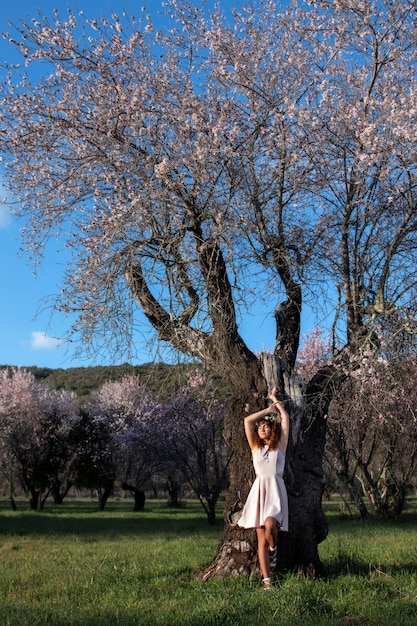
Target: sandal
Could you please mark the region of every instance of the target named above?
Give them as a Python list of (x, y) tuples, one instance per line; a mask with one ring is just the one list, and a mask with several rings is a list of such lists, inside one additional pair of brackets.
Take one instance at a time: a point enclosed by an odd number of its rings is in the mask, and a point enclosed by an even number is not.
[(268, 577), (262, 579), (263, 584), (263, 588), (266, 590), (270, 590), (271, 588), (271, 579)]
[(270, 568), (274, 570), (277, 564), (277, 546), (275, 546), (275, 547), (271, 549), (270, 546), (268, 549), (270, 561)]

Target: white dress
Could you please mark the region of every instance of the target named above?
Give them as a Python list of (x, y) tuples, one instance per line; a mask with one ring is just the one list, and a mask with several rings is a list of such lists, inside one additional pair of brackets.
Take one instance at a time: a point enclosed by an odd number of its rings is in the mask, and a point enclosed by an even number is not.
[(283, 476), (285, 464), (285, 455), (278, 449), (271, 451), (267, 445), (262, 448), (255, 448), (253, 452), (253, 462), (256, 478), (251, 488), (238, 523), (241, 528), (258, 528), (264, 526), (266, 517), (274, 517), (280, 525), (280, 530), (288, 532), (288, 498)]

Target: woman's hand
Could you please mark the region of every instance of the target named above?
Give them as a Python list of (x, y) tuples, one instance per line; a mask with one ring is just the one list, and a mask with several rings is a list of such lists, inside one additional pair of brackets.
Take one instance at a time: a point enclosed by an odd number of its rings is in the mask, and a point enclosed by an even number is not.
[(278, 401), (278, 400), (276, 396), (276, 387), (273, 387), (273, 388), (270, 393), (269, 392), (268, 399), (275, 405)]
[(269, 408), (270, 411), (276, 413), (280, 413), (281, 421), (281, 433), (280, 440), (278, 446), (281, 451), (285, 456), (289, 438), (290, 426), (290, 420), (289, 415), (285, 408), (283, 403), (279, 401), (276, 395), (276, 387), (274, 387), (268, 395), (268, 399), (271, 400), (272, 404)]
[(282, 402), (277, 399), (276, 394), (276, 387), (274, 387), (271, 391), (268, 396), (268, 399), (271, 400), (272, 404), (268, 407), (269, 411), (273, 412), (274, 413), (282, 413), (282, 410), (284, 410), (284, 406)]

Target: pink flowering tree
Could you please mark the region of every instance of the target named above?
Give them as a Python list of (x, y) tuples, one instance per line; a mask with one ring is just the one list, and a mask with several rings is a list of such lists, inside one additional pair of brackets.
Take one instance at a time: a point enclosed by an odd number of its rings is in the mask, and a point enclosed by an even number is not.
[[(156, 31), (150, 17), (114, 16), (97, 20), (74, 15), (37, 16), (6, 34), (35, 78), (12, 67), (2, 82), (0, 97), (0, 147), (5, 179), (27, 221), (22, 240), (37, 263), (49, 236), (60, 236), (68, 248), (68, 268), (54, 306), (73, 320), (70, 336), (95, 355), (103, 346), (113, 354), (134, 351), (139, 310), (158, 339), (221, 375), (232, 395), (225, 426), (234, 447), (227, 510), (246, 497), (254, 473), (242, 426), (242, 415), (265, 405), (268, 389), (275, 383), (291, 414), (291, 438), (285, 474), (290, 498), (290, 532), (280, 537), (280, 568), (300, 568), (314, 578), (323, 572), (317, 545), (327, 536), (327, 524), (321, 508), (322, 468), (328, 406), (339, 385), (337, 364), (363, 352), (375, 339), (374, 325), (398, 315), (406, 333), (415, 331), (416, 287), (416, 141), (415, 130), (416, 62), (415, 12), (412, 0), (317, 1), (281, 3), (261, 0), (226, 16), (179, 0), (167, 0), (172, 22), (166, 31)], [(342, 350), (311, 379), (304, 380), (295, 374), (301, 318), (306, 302), (329, 322)], [(248, 573), (257, 568), (255, 534), (226, 524), (222, 543), (203, 577), (226, 571)], [(272, 355), (257, 355), (246, 341), (241, 320), (259, 310), (275, 323), (274, 337), (259, 337), (260, 345), (273, 345)]]
[(135, 510), (143, 509), (144, 499), (143, 487), (159, 477), (177, 491), (181, 484), (187, 483), (199, 498), (211, 524), (215, 522), (215, 507), (221, 493), (228, 484), (228, 470), (231, 453), (223, 438), (225, 403), (216, 398), (216, 391), (205, 376), (195, 375), (184, 388), (159, 402), (137, 376), (128, 377), (119, 382), (107, 382), (85, 405), (82, 412), (85, 420), (82, 428), (83, 436), (79, 435), (80, 445), (78, 466), (79, 470), (78, 484), (98, 489), (99, 495), (99, 506), (102, 511), (116, 483), (135, 494)]
[[(416, 388), (417, 362), (414, 350), (404, 350), (403, 340), (385, 330), (388, 342), (380, 335), (379, 350), (364, 352), (355, 363), (351, 363), (344, 382), (330, 404), (327, 419), (327, 440), (324, 458), (326, 488), (336, 490), (357, 508), (362, 519), (369, 518), (370, 512), (381, 517), (399, 515), (404, 508), (406, 488), (410, 486), (417, 466), (417, 395)], [(311, 376), (330, 361), (332, 353), (331, 342), (318, 328), (304, 338), (303, 346), (299, 353), (298, 370), (305, 377)]]
[[(5, 369), (0, 372), (0, 466), (11, 482), (17, 477), (26, 492), (30, 493), (30, 504), (32, 509), (42, 509), (47, 497), (52, 494), (56, 503), (61, 503), (75, 481), (75, 463), (76, 451), (72, 439), (72, 434), (78, 423), (78, 414), (75, 394), (69, 392), (52, 390), (46, 385), (36, 383), (32, 374), (20, 369)], [(11, 497), (14, 489), (11, 483)]]
[(154, 417), (159, 411), (159, 406), (152, 392), (135, 375), (118, 382), (106, 382), (99, 391), (93, 394), (82, 410), (83, 420), (82, 430), (83, 436), (79, 437), (80, 443), (78, 465), (78, 484), (97, 489), (99, 496), (99, 509), (103, 510), (116, 482), (134, 494), (136, 511), (144, 507), (144, 498), (143, 485), (148, 482), (159, 466), (161, 459), (152, 454), (147, 444), (149, 425), (154, 421)]
[(331, 404), (328, 419), (328, 437), (326, 453), (327, 460), (337, 474), (337, 480), (355, 503), (362, 518), (368, 517), (370, 512), (382, 517), (399, 515), (404, 508), (406, 491), (415, 473), (417, 465), (417, 403), (416, 386), (417, 364), (415, 355), (404, 358), (388, 361), (371, 353), (362, 363), (354, 375), (347, 380)]
[[(14, 504), (14, 487), (18, 477), (17, 445), (19, 441), (24, 445), (28, 438), (28, 430), (31, 430), (31, 408), (35, 390), (35, 382), (33, 377), (26, 371), (19, 369), (9, 370), (4, 368), (0, 373), (0, 465), (2, 474), (8, 483), (11, 502)], [(26, 420), (27, 428), (23, 427)]]
[(80, 408), (80, 424), (75, 436), (78, 443), (76, 465), (76, 487), (89, 489), (98, 492), (98, 509), (103, 511), (107, 501), (113, 490), (116, 479), (116, 464), (114, 460), (114, 449), (112, 425), (105, 412), (98, 413), (92, 406), (88, 405)]
[(216, 520), (216, 505), (221, 494), (229, 484), (229, 468), (232, 452), (224, 437), (224, 420), (226, 412), (226, 401), (218, 397), (218, 393), (210, 382), (208, 377), (202, 374), (196, 374), (189, 377), (188, 384), (170, 397), (165, 399), (156, 423), (157, 429), (157, 438), (153, 437), (153, 447), (162, 460), (161, 471), (165, 471), (167, 478), (174, 473), (179, 473), (199, 499), (210, 524), (214, 524)]

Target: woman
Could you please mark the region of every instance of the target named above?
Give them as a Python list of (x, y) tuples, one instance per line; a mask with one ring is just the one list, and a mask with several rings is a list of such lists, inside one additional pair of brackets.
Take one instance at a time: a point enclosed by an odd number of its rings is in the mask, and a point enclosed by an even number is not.
[(259, 563), (263, 578), (264, 589), (269, 589), (271, 585), (270, 574), (277, 564), (277, 543), (279, 531), (288, 531), (288, 500), (283, 475), (285, 463), (285, 457), (289, 435), (289, 416), (283, 405), (276, 397), (275, 387), (268, 397), (273, 402), (269, 407), (246, 417), (244, 421), (245, 432), (252, 454), (256, 478), (251, 488), (240, 519), (237, 524), (244, 528), (255, 528), (257, 533)]

